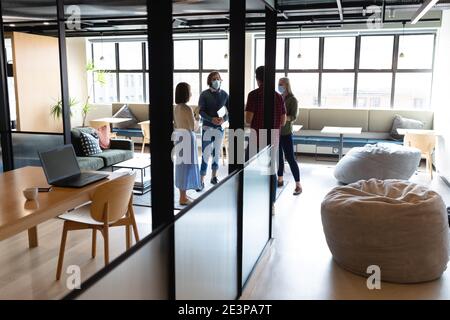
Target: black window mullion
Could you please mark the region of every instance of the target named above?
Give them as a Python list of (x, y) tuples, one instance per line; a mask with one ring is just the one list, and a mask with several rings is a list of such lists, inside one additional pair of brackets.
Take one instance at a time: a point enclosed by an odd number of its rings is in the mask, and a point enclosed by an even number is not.
[[(95, 76), (94, 71), (92, 71), (92, 94), (94, 103), (95, 103), (97, 98), (96, 99), (95, 86), (95, 80), (94, 82)], [(91, 60), (94, 67), (95, 69), (94, 54), (94, 44), (95, 43), (91, 42)]]
[(200, 94), (203, 90), (202, 85), (203, 65), (203, 39), (199, 39), (199, 55), (198, 53), (199, 59), (199, 69), (195, 72), (198, 72), (199, 76), (199, 92)]
[(391, 91), (391, 95), (390, 108), (392, 109), (394, 108), (395, 94), (396, 75), (398, 67), (398, 63), (399, 45), (399, 35), (395, 35), (394, 40), (393, 58), (392, 69), (392, 78)]
[(318, 106), (321, 107), (322, 105), (322, 78), (323, 72), (324, 52), (324, 37), (320, 37), (319, 44), (319, 76), (318, 95)]
[(121, 101), (120, 92), (120, 82), (119, 73), (120, 65), (119, 60), (120, 62), (119, 49), (119, 44), (117, 41), (115, 44), (115, 53), (116, 71), (115, 69), (116, 77), (116, 87), (117, 93), (116, 91), (117, 97), (117, 101), (119, 102)]
[(357, 100), (358, 80), (358, 76), (360, 61), (361, 38), (361, 36), (358, 36), (356, 37), (355, 50), (355, 54), (354, 69), (355, 67), (354, 74), (354, 83), (353, 102), (353, 107), (356, 108), (357, 106)]
[(143, 100), (144, 104), (147, 100), (146, 89), (147, 82), (146, 84), (146, 52), (145, 47), (146, 43), (144, 42), (142, 42), (142, 71), (143, 79), (142, 84), (143, 82), (143, 89), (142, 87), (143, 93)]
[(285, 40), (284, 45), (285, 43), (284, 54), (284, 60), (285, 58), (284, 65), (284, 73), (286, 78), (288, 76), (289, 64), (289, 53), (290, 39), (288, 38), (283, 39)]

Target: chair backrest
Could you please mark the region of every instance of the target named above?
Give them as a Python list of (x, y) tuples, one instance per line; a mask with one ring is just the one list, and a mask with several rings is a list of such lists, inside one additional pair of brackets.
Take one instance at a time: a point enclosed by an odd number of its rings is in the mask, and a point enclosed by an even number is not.
[(148, 139), (149, 142), (150, 140), (150, 123), (146, 121), (147, 122), (140, 123), (140, 124), (144, 139)]
[(436, 143), (436, 136), (433, 134), (423, 134), (411, 133), (407, 133), (404, 138), (404, 145), (406, 146), (413, 147), (418, 149), (424, 154), (429, 153), (430, 155), (433, 151), (435, 147)]
[(90, 123), (90, 127), (95, 128), (93, 129), (97, 129), (100, 128), (104, 126), (108, 126), (109, 128), (110, 124), (108, 122), (95, 120), (91, 120)]
[(91, 216), (95, 221), (104, 222), (106, 211), (106, 207), (108, 211), (108, 217), (107, 222), (113, 222), (118, 220), (124, 216), (132, 199), (132, 195), (135, 179), (135, 173), (130, 172), (118, 178), (99, 186), (94, 192), (91, 198)]

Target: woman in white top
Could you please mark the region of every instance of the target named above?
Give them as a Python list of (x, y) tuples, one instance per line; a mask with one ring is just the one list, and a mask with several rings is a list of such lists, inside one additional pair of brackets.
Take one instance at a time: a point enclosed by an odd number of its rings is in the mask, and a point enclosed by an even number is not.
[(192, 189), (197, 190), (200, 186), (200, 174), (198, 164), (198, 158), (195, 132), (198, 128), (198, 124), (194, 117), (193, 111), (186, 103), (190, 100), (191, 94), (191, 89), (189, 84), (182, 82), (176, 86), (175, 95), (175, 100), (176, 104), (174, 111), (174, 120), (177, 137), (176, 139), (178, 146), (177, 150), (181, 150), (181, 152), (177, 152), (177, 158), (175, 174), (175, 185), (180, 191), (180, 197), (179, 201), (181, 205), (188, 205), (193, 201), (187, 195), (186, 191)]

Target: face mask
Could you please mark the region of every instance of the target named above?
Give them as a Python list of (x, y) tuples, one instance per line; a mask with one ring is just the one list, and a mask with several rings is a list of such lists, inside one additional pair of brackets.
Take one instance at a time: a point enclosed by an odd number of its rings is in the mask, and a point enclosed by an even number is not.
[(278, 90), (280, 94), (283, 94), (285, 92), (285, 88), (282, 86), (278, 86)]
[(216, 90), (218, 90), (220, 88), (221, 82), (220, 80), (215, 80), (213, 81), (212, 82), (211, 87), (215, 89)]

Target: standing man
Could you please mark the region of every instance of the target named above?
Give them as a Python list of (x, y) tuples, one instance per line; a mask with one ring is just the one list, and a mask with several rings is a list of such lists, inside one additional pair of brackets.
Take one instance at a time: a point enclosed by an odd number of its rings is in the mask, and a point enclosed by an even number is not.
[[(246, 121), (257, 134), (258, 151), (262, 145), (266, 145), (259, 140), (259, 130), (264, 129), (264, 66), (261, 66), (256, 69), (255, 74), (258, 88), (252, 91), (248, 95), (245, 116)], [(286, 108), (282, 97), (279, 93), (275, 92), (275, 97), (273, 115), (273, 123), (270, 129), (277, 129), (278, 135), (274, 140), (278, 144), (280, 128), (284, 126), (286, 122)], [(272, 197), (272, 213), (274, 213), (274, 205), (276, 196), (276, 192), (273, 192)], [(273, 173), (272, 177), (276, 188), (276, 175)], [(271, 143), (267, 141), (267, 144)]]
[(223, 114), (219, 110), (223, 110), (222, 107), (228, 107), (228, 94), (223, 90), (221, 88), (222, 79), (219, 72), (213, 71), (207, 76), (207, 83), (209, 88), (203, 91), (199, 98), (200, 115), (203, 121), (202, 132), (202, 158), (200, 171), (201, 179), (201, 187), (196, 191), (202, 191), (204, 188), (204, 181), (206, 174), (210, 155), (212, 154), (213, 158), (211, 167), (212, 173), (210, 182), (213, 184), (218, 184), (217, 171), (219, 166), (220, 154), (220, 148), (222, 147), (223, 135), (224, 132), (222, 126), (223, 123), (228, 120), (228, 113)]

